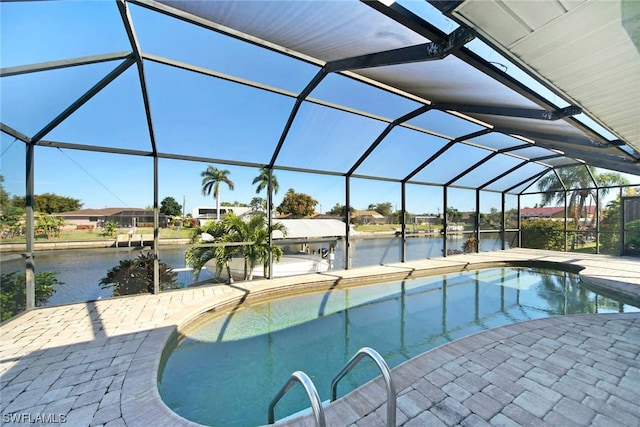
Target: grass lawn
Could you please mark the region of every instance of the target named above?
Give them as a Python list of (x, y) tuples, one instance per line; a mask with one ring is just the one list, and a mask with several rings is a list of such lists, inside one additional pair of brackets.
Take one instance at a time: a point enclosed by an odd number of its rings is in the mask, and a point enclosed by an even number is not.
[(390, 224), (382, 224), (378, 225), (355, 225), (354, 229), (358, 232), (375, 232), (390, 231), (394, 231), (401, 226), (398, 225)]

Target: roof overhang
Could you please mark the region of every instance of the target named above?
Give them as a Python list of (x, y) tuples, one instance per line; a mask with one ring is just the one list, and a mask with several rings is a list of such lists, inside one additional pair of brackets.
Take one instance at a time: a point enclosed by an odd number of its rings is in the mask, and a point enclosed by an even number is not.
[(544, 1), (492, 0), (438, 1), (430, 1), (458, 22), (475, 30), (481, 38), (535, 78), (576, 106), (580, 107), (585, 114), (636, 151), (640, 153), (640, 103), (638, 99), (640, 92), (640, 3), (634, 0), (548, 0)]

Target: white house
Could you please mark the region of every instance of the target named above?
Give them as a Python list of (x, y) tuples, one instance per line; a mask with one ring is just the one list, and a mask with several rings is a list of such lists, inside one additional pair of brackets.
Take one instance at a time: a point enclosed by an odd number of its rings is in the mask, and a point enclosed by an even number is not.
[[(199, 225), (202, 225), (208, 221), (217, 219), (217, 212), (216, 207), (206, 207), (198, 207), (194, 208), (192, 214), (194, 219), (198, 219)], [(228, 206), (220, 206), (220, 217), (229, 212), (233, 212), (240, 217), (252, 212), (252, 208), (248, 207)]]

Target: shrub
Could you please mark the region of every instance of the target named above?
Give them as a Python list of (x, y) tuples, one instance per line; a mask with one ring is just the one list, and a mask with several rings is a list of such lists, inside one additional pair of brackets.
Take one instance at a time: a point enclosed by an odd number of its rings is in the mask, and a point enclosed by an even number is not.
[(640, 220), (635, 220), (625, 224), (625, 253), (636, 254), (640, 253)]
[[(563, 251), (565, 247), (565, 240), (564, 225), (562, 222), (543, 219), (533, 219), (531, 220), (523, 221), (521, 225), (522, 239), (522, 247), (529, 248)], [(571, 225), (569, 229), (574, 228)]]
[[(113, 287), (114, 296), (129, 295), (143, 293), (153, 293), (154, 287), (154, 255), (151, 253), (140, 253), (137, 259), (125, 259), (120, 261), (118, 265), (113, 267), (108, 271), (106, 276), (100, 280), (100, 286), (104, 289)], [(176, 279), (177, 273), (165, 263), (159, 262), (159, 275), (160, 289), (164, 290), (177, 288)]]
[(466, 253), (474, 253), (478, 251), (478, 241), (476, 237), (475, 236), (471, 236), (463, 245), (463, 252)]
[[(25, 310), (26, 308), (26, 276), (24, 272), (14, 272), (0, 275), (0, 321), (4, 321)], [(42, 306), (51, 296), (55, 292), (54, 285), (61, 285), (64, 283), (59, 281), (56, 276), (58, 272), (39, 272), (35, 274), (35, 302), (36, 306)]]
[(103, 229), (103, 233), (101, 233), (105, 236), (113, 237), (115, 235), (116, 231), (118, 228), (118, 224), (112, 221), (109, 221), (104, 224)]

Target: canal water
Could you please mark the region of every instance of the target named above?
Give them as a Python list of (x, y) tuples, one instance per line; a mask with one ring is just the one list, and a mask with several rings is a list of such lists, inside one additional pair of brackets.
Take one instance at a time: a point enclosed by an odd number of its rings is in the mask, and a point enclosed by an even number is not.
[[(47, 271), (56, 271), (58, 280), (64, 284), (55, 287), (55, 292), (45, 305), (56, 305), (75, 302), (89, 301), (113, 296), (110, 289), (101, 289), (99, 282), (106, 274), (108, 270), (119, 264), (120, 260), (137, 258), (142, 248), (100, 248), (71, 250), (37, 251), (35, 257), (36, 272)], [(378, 237), (356, 238), (351, 239), (351, 267), (360, 267), (401, 261), (401, 238), (392, 236)], [(406, 252), (406, 260), (415, 260), (442, 256), (442, 237), (413, 237), (407, 239)], [(173, 268), (185, 268), (184, 255), (188, 245), (167, 246), (161, 245), (159, 249), (159, 259)], [(20, 259), (2, 260), (1, 269), (3, 273), (24, 270), (24, 261)], [(335, 255), (334, 270), (340, 270), (345, 268), (344, 242), (339, 241), (335, 247)], [(482, 238), (480, 250), (485, 251), (497, 250), (501, 248), (501, 241), (495, 238)], [(460, 236), (451, 236), (447, 244), (449, 249), (461, 250), (466, 237)]]

